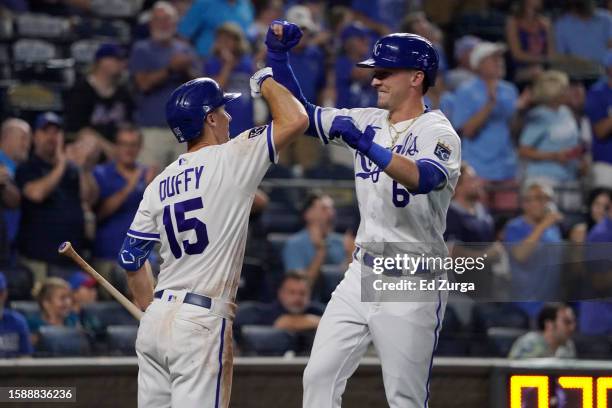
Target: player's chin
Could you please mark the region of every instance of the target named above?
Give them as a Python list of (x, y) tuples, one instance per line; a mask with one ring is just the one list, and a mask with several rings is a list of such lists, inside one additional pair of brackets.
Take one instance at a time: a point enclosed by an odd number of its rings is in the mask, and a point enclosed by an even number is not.
[(383, 108), (384, 109), (388, 108), (388, 102), (389, 98), (387, 93), (382, 92), (378, 92), (377, 105), (379, 108)]

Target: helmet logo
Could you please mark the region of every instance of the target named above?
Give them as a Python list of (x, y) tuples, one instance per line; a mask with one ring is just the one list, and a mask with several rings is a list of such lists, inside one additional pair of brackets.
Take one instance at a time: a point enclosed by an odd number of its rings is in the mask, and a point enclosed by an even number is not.
[(374, 48), (373, 52), (374, 56), (378, 56), (380, 52), (382, 45), (380, 42), (377, 42), (374, 47)]

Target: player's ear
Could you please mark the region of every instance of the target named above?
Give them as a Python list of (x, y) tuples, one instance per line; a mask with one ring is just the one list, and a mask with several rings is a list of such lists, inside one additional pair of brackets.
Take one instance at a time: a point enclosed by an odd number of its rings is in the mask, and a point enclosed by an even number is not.
[(415, 71), (411, 81), (413, 86), (416, 87), (420, 87), (423, 82), (425, 78), (424, 76), (424, 72), (422, 71)]
[(207, 124), (211, 127), (216, 127), (217, 123), (216, 112), (213, 111), (206, 116), (205, 120), (205, 124)]

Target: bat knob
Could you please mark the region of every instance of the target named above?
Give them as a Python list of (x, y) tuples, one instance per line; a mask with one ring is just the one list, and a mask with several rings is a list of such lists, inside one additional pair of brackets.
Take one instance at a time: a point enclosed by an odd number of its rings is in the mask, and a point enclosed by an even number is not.
[(58, 252), (61, 253), (62, 253), (68, 249), (71, 245), (72, 244), (68, 241), (64, 241), (66, 242), (61, 243), (58, 249)]

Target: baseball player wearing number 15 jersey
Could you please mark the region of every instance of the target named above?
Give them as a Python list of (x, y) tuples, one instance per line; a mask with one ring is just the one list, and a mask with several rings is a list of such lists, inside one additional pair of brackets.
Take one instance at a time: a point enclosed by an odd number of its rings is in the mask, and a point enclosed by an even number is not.
[[(305, 100), (291, 70), (287, 52), (301, 37), (300, 29), (293, 24), (279, 21), (272, 24), (266, 37), (269, 64), (273, 69), (275, 79), (287, 87), (303, 103), (310, 118), (308, 134), (319, 138), (323, 144), (338, 143), (350, 148), (354, 154), (356, 194), (362, 220), (356, 238), (357, 249), (343, 280), (335, 290), (318, 327), (312, 351), (303, 379), (304, 386), (303, 407), (308, 408), (340, 407), (347, 380), (356, 369), (369, 344), (373, 342), (381, 361), (386, 394), (389, 405), (395, 408), (427, 408), (429, 399), (429, 379), (434, 351), (444, 314), (447, 298), (446, 291), (432, 290), (412, 300), (407, 292), (404, 302), (362, 301), (362, 273), (371, 272), (375, 255), (371, 253), (372, 244), (403, 243), (408, 256), (446, 257), (449, 253), (443, 239), (446, 215), (459, 175), (461, 155), (459, 138), (444, 114), (425, 108), (422, 95), (434, 84), (438, 66), (438, 54), (428, 40), (413, 34), (392, 34), (378, 40), (373, 47), (372, 57), (357, 66), (374, 70), (372, 84), (378, 91), (378, 108), (352, 109), (321, 108)], [(421, 271), (434, 277), (429, 270)]]
[[(269, 105), (273, 120), (271, 124), (251, 129), (230, 140), (228, 132), (230, 118), (223, 106), (241, 94), (224, 94), (216, 82), (208, 78), (199, 78), (182, 85), (173, 92), (166, 106), (167, 121), (179, 142), (187, 142), (188, 151), (180, 156), (157, 176), (147, 188), (119, 255), (119, 262), (128, 272), (128, 283), (138, 305), (146, 310), (140, 323), (136, 343), (139, 368), (138, 381), (138, 406), (143, 408), (168, 407), (229, 407), (232, 373), (232, 337), (231, 322), (235, 314), (235, 298), (244, 254), (249, 214), (256, 190), (271, 163), (276, 162), (278, 152), (307, 128), (308, 119), (303, 107), (288, 91), (274, 80), (270, 68), (264, 68), (251, 77), (251, 92), (262, 95)], [(161, 268), (154, 290), (147, 258), (154, 243), (160, 242)]]

